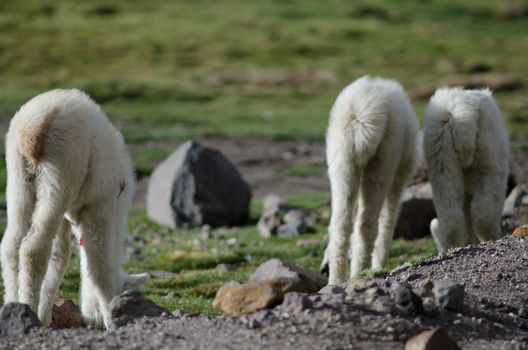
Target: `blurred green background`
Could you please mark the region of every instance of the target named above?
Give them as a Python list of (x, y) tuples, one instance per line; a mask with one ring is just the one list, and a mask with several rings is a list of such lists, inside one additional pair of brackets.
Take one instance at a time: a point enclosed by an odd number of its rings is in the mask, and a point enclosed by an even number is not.
[[(458, 84), (470, 87), (492, 85), (512, 139), (512, 151), (520, 152), (528, 150), (528, 1), (486, 0), (317, 1), (313, 0), (135, 1), (19, 1), (0, 1), (0, 131), (5, 134), (10, 118), (22, 103), (39, 93), (52, 88), (78, 87), (88, 92), (104, 109), (130, 145), (139, 177), (148, 176), (154, 160), (160, 160), (171, 152), (171, 148), (144, 146), (153, 142), (209, 138), (264, 138), (276, 140), (323, 140), (329, 110), (337, 94), (346, 84), (365, 74), (395, 78), (407, 89), (420, 120), (428, 98), (436, 87), (446, 84)], [(247, 264), (233, 276), (242, 278), (264, 258), (247, 258), (247, 248), (242, 245), (227, 253), (222, 240), (240, 234), (258, 240), (255, 227), (247, 227), (221, 235), (217, 246), (192, 244), (200, 234), (192, 230), (167, 231), (166, 237), (180, 237), (154, 249), (145, 249), (140, 260), (128, 265), (136, 270), (163, 268), (180, 272), (180, 268), (167, 267), (161, 256), (177, 248), (204, 251), (212, 258), (212, 263), (183, 265), (191, 273), (171, 282), (154, 282), (145, 289), (146, 293), (162, 304), (211, 312), (209, 302), (218, 284), (231, 276), (207, 270), (222, 261), (242, 261)], [(311, 253), (291, 242), (272, 240), (262, 243), (267, 256), (281, 255), (273, 249), (287, 249), (291, 258), (314, 268), (319, 263), (322, 244)], [(392, 250), (392, 267), (415, 255), (434, 253), (434, 246), (428, 241), (418, 246), (403, 241)], [(133, 211), (131, 229), (150, 244), (156, 232), (166, 232), (148, 221), (143, 211)], [(78, 285), (78, 269), (71, 267), (64, 292), (75, 299)], [(305, 200), (300, 204), (309, 207), (326, 200), (328, 194), (319, 194), (324, 200)], [(165, 298), (175, 285), (188, 292)], [(0, 170), (0, 188), (5, 188), (5, 165)], [(0, 195), (0, 209), (5, 209), (5, 197)], [(314, 236), (325, 236), (324, 226)], [(5, 226), (4, 210), (0, 225)]]

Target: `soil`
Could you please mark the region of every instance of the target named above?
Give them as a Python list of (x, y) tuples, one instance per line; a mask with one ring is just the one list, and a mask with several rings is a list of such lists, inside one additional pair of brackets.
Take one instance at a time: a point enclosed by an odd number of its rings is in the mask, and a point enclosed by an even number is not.
[[(418, 293), (426, 282), (449, 278), (465, 286), (464, 310), (456, 312), (441, 309), (435, 316), (395, 310), (384, 312), (363, 301), (362, 295), (344, 294), (311, 295), (319, 301), (318, 305), (297, 313), (290, 314), (280, 307), (241, 317), (212, 317), (191, 315), (178, 312), (175, 318), (162, 318), (140, 319), (122, 328), (105, 332), (87, 329), (67, 329), (55, 330), (43, 328), (35, 329), (25, 336), (5, 338), (0, 341), (0, 349), (104, 349), (108, 348), (137, 349), (171, 349), (175, 348), (196, 349), (402, 349), (409, 338), (425, 330), (440, 326), (464, 349), (528, 349), (528, 316), (522, 309), (528, 305), (528, 239), (509, 236), (498, 241), (456, 249), (446, 254), (431, 258), (416, 266), (407, 266), (396, 270), (384, 280), (375, 281), (389, 287), (401, 283), (411, 286)], [(392, 299), (381, 292), (380, 298)]]

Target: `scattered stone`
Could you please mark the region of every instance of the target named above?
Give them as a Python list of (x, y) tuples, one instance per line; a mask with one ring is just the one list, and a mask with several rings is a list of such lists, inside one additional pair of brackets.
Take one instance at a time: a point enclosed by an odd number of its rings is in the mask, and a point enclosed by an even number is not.
[(453, 311), (460, 312), (463, 310), (464, 300), (464, 286), (452, 280), (448, 279), (440, 280), (434, 283), (433, 293), (435, 298), (436, 303), (442, 308)]
[(315, 227), (315, 219), (307, 210), (303, 209), (292, 209), (287, 211), (283, 218), (283, 220), (286, 224), (293, 223), (301, 222), (306, 231), (300, 233), (308, 232)]
[(277, 236), (280, 237), (284, 238), (291, 237), (296, 237), (300, 235), (302, 233), (306, 232), (306, 229), (302, 221), (298, 221), (293, 223), (288, 223), (280, 225), (277, 229)]
[(28, 305), (19, 303), (6, 303), (0, 310), (0, 337), (21, 335), (26, 334), (33, 328), (41, 326), (38, 316), (32, 311)]
[(413, 337), (406, 342), (405, 346), (405, 350), (462, 350), (457, 344), (442, 328), (438, 327), (431, 330), (423, 332)]
[(526, 224), (515, 229), (513, 233), (512, 232), (512, 236), (517, 238), (524, 237), (527, 235), (528, 235), (528, 224)]
[(284, 293), (295, 291), (309, 293), (318, 291), (327, 284), (327, 279), (322, 275), (313, 271), (292, 263), (278, 259), (272, 259), (261, 264), (255, 272), (251, 275), (250, 280), (255, 281), (273, 281), (282, 286)]
[(274, 212), (283, 210), (284, 211), (290, 210), (290, 206), (280, 197), (280, 195), (273, 193), (264, 196), (263, 201), (263, 212), (267, 212), (274, 211)]
[(213, 306), (220, 309), (229, 315), (233, 316), (237, 316), (254, 312), (263, 309), (271, 307), (275, 305), (281, 301), (284, 293), (271, 282), (261, 281), (255, 281), (246, 283), (242, 283), (235, 281), (231, 281), (220, 287), (213, 302)]
[(231, 264), (221, 263), (216, 266), (216, 271), (222, 273), (226, 273), (233, 272), (237, 270), (237, 266), (233, 264)]
[(396, 284), (393, 288), (394, 298), (397, 308), (402, 311), (407, 313), (422, 314), (424, 313), (424, 309), (421, 298), (413, 292), (409, 286), (402, 284)]
[(377, 287), (378, 287), (378, 282), (374, 279), (369, 279), (358, 277), (353, 277), (355, 278), (351, 278), (346, 289), (347, 292), (363, 292), (370, 288)]
[(54, 303), (52, 310), (52, 320), (51, 327), (56, 328), (80, 328), (85, 326), (84, 319), (77, 305), (73, 303), (71, 299), (57, 298)]
[(268, 238), (277, 233), (277, 230), (281, 223), (280, 212), (279, 210), (267, 210), (259, 219), (257, 225), (260, 235), (264, 238)]
[(212, 234), (211, 233), (211, 226), (207, 224), (201, 227), (201, 236), (203, 240), (207, 240), (211, 238)]
[(430, 232), (429, 226), (431, 221), (436, 217), (436, 213), (432, 197), (432, 188), (430, 182), (422, 182), (405, 188), (402, 195), (400, 211), (395, 230), (395, 237), (409, 239), (414, 239), (429, 236)]
[(318, 293), (321, 294), (325, 295), (328, 294), (332, 295), (339, 294), (346, 294), (346, 292), (345, 290), (347, 285), (346, 284), (343, 284), (339, 285), (328, 285), (322, 288)]
[(296, 314), (302, 312), (307, 309), (313, 308), (313, 303), (308, 294), (304, 293), (290, 292), (285, 294), (282, 304), (280, 305), (283, 311), (292, 314)]
[(526, 319), (528, 319), (528, 307), (524, 306), (526, 307), (521, 307), (518, 311), (518, 313), (517, 313), (519, 317)]
[(155, 169), (149, 180), (147, 199), (147, 211), (149, 218), (159, 223), (173, 228), (185, 225), (199, 225), (208, 224), (213, 227), (224, 226), (235, 226), (245, 223), (249, 217), (249, 205), (251, 197), (251, 191), (249, 186), (243, 179), (233, 164), (218, 151), (210, 148), (204, 147), (193, 141), (188, 141), (182, 145), (162, 163)]
[(127, 290), (112, 299), (110, 306), (111, 319), (114, 327), (121, 327), (141, 317), (157, 317), (165, 315), (173, 317), (172, 315), (168, 310), (157, 305), (143, 296), (140, 292), (137, 291)]
[(438, 313), (438, 308), (433, 298), (429, 297), (427, 297), (422, 300), (423, 308), (423, 312), (425, 315), (432, 316), (436, 316)]

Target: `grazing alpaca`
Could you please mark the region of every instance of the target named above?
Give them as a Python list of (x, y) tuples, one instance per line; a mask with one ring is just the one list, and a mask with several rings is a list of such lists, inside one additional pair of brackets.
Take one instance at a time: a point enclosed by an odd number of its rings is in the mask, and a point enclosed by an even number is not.
[(440, 253), (450, 248), (498, 238), (500, 230), (500, 221), (506, 188), (509, 156), (509, 140), (502, 116), (489, 90), (464, 90), (460, 88), (442, 88), (437, 90), (431, 99), (425, 114), (424, 150), (433, 191), (433, 198), (438, 218), (431, 221), (431, 232)]
[(323, 263), (327, 260), (329, 265), (329, 285), (347, 281), (346, 266), (348, 261), (347, 252), (350, 245), (351, 263), (350, 276), (356, 276), (362, 269), (383, 267), (387, 260), (399, 207), (400, 196), (414, 169), (417, 122), (415, 115), (402, 87), (395, 81), (365, 76), (355, 81), (340, 93), (332, 109), (326, 138), (328, 170), (331, 185), (332, 213), (329, 228), (329, 242)]
[(22, 106), (13, 118), (6, 136), (7, 190), (8, 225), (1, 244), (1, 261), (5, 289), (4, 302), (18, 302), (28, 304), (38, 315), (43, 324), (50, 325), (52, 306), (71, 255), (70, 227), (80, 241), (81, 273), (81, 310), (87, 322), (99, 326), (111, 327), (109, 307), (110, 300), (122, 291), (126, 284), (135, 285), (147, 279), (149, 275), (125, 275), (121, 268), (121, 249), (127, 228), (127, 217), (134, 186), (133, 172), (129, 155), (121, 135), (112, 125), (96, 103), (80, 90), (53, 90), (37, 96)]

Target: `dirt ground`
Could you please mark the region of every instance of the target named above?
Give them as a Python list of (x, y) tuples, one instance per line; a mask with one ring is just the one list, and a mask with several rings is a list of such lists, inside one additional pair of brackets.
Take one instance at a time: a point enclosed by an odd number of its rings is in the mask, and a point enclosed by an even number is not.
[(172, 349), (176, 348), (195, 349), (401, 349), (409, 338), (425, 330), (440, 326), (464, 349), (486, 350), (497, 349), (528, 349), (528, 316), (526, 291), (528, 287), (528, 239), (509, 237), (497, 241), (458, 249), (449, 253), (429, 259), (416, 266), (409, 266), (395, 271), (385, 280), (379, 279), (375, 281), (388, 290), (399, 282), (411, 286), (418, 292), (426, 282), (449, 278), (465, 286), (465, 296), (462, 310), (456, 311), (441, 310), (436, 314), (427, 315), (396, 309), (382, 311), (374, 305), (362, 302), (367, 294), (380, 302), (392, 303), (393, 295), (374, 288), (375, 293), (353, 294), (343, 294), (311, 295), (318, 302), (308, 309), (297, 312), (285, 312), (281, 306), (238, 318), (230, 317), (180, 316), (171, 319), (163, 318), (141, 319), (120, 329), (105, 332), (87, 329), (67, 330), (37, 329), (24, 336), (0, 339), (0, 349)]

